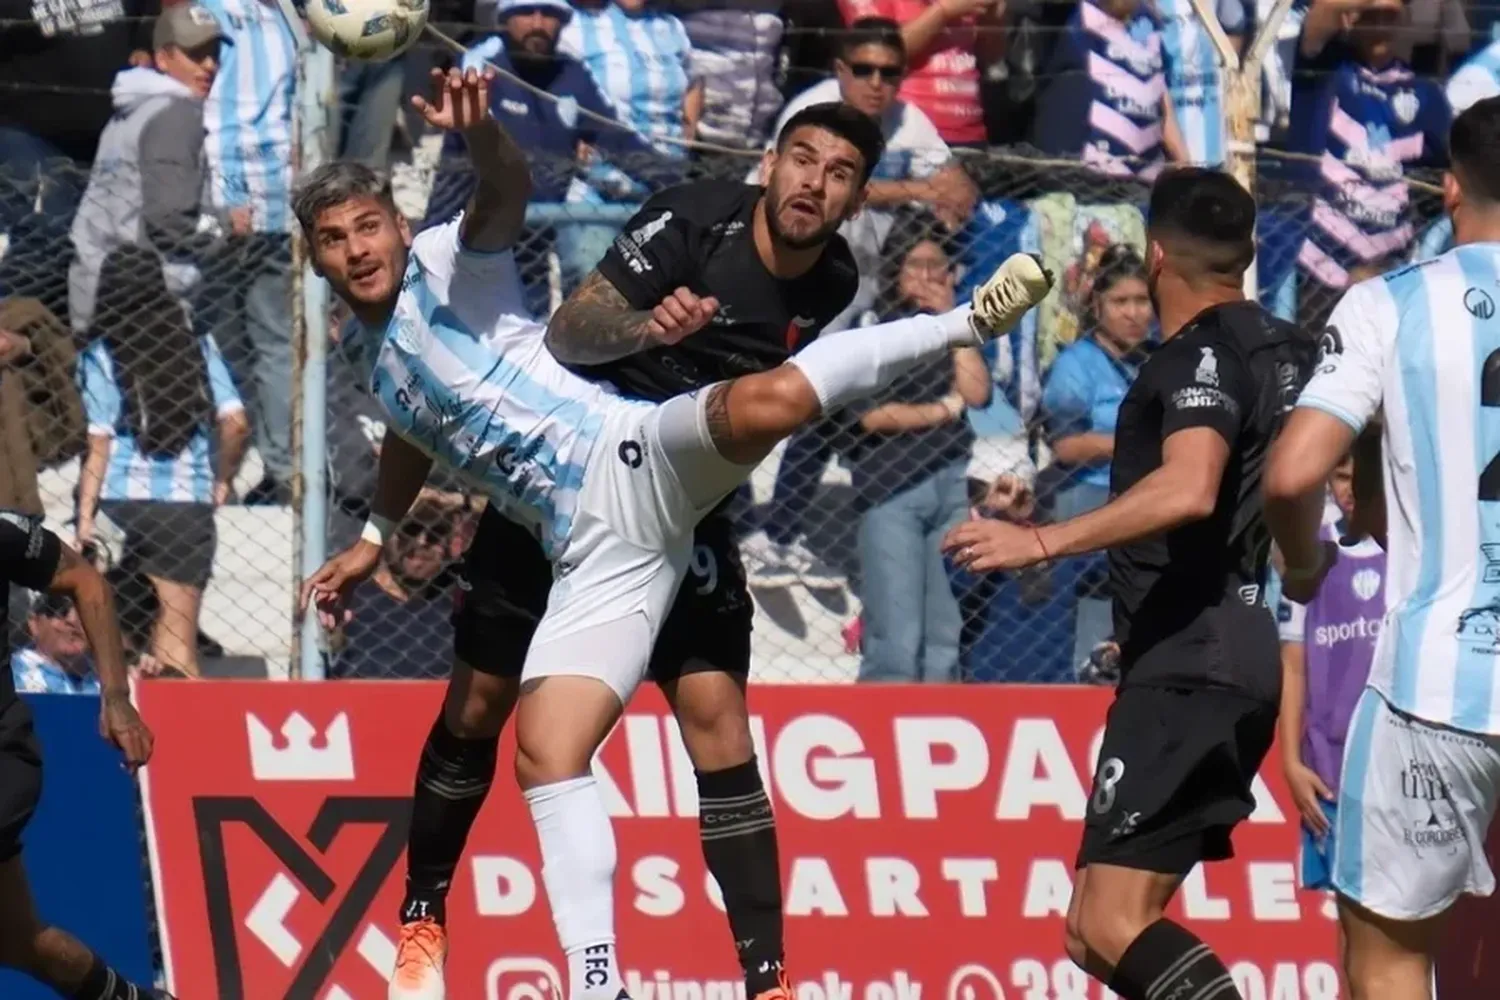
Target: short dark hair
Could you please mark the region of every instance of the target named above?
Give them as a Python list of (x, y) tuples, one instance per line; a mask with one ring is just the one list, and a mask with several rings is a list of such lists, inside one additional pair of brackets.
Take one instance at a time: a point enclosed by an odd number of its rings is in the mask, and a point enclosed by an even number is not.
[(1500, 202), (1500, 97), (1490, 97), (1476, 102), (1456, 117), (1451, 126), (1449, 138), (1450, 161), (1461, 186), (1466, 194), (1486, 202)]
[(809, 127), (820, 128), (848, 141), (859, 151), (864, 161), (861, 183), (867, 182), (884, 152), (885, 141), (879, 125), (873, 118), (850, 105), (840, 102), (826, 102), (808, 106), (792, 116), (778, 134), (776, 149), (778, 153), (783, 151), (791, 135), (800, 128)]
[(305, 234), (311, 238), (317, 219), (322, 212), (357, 197), (373, 197), (385, 202), (395, 211), (395, 202), (389, 178), (362, 163), (341, 160), (323, 164), (306, 176), (296, 187), (293, 193), (293, 210)]
[(1215, 170), (1196, 167), (1180, 167), (1163, 172), (1152, 187), (1148, 213), (1148, 229), (1152, 238), (1163, 245), (1182, 269), (1218, 278), (1238, 278), (1250, 267), (1255, 255), (1254, 234), (1257, 208), (1253, 197), (1233, 177)]
[(855, 20), (846, 32), (841, 35), (837, 52), (838, 57), (847, 62), (855, 50), (866, 45), (879, 45), (895, 51), (904, 64), (906, 60), (906, 50), (899, 23), (892, 19), (880, 17), (866, 17)]

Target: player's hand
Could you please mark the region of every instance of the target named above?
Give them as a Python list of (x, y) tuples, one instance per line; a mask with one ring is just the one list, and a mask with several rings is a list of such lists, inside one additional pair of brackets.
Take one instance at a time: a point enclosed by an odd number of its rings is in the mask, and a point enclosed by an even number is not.
[(718, 300), (713, 296), (700, 297), (685, 287), (679, 287), (667, 296), (652, 311), (652, 321), (648, 329), (651, 336), (659, 343), (669, 345), (675, 344), (708, 325), (719, 308)]
[(423, 117), (429, 126), (442, 131), (465, 131), (490, 119), (490, 86), (495, 78), (495, 71), (487, 66), (482, 72), (471, 68), (466, 71), (433, 69), (431, 74), (433, 96), (430, 102), (419, 95), (412, 96), (412, 105)]
[(352, 619), (352, 613), (344, 604), (347, 593), (354, 586), (370, 577), (378, 566), (382, 549), (378, 546), (362, 539), (328, 561), (304, 583), (299, 602), (299, 612), (305, 615), (310, 604), (316, 607), (320, 623), (324, 628), (331, 629), (340, 627)]
[(1284, 571), (1282, 579), (1282, 593), (1290, 601), (1300, 604), (1307, 604), (1315, 597), (1324, 579), (1339, 557), (1339, 545), (1331, 541), (1320, 542), (1321, 561), (1316, 570), (1305, 575), (1297, 573), (1291, 568)]
[(1284, 762), (1284, 772), (1289, 791), (1305, 826), (1317, 836), (1325, 836), (1329, 830), (1328, 820), (1321, 803), (1334, 801), (1334, 794), (1314, 771), (1299, 760), (1289, 759)]
[(32, 351), (30, 339), (22, 335), (8, 330), (0, 329), (0, 366), (13, 364), (31, 355)]
[(154, 736), (138, 714), (126, 692), (106, 693), (101, 699), (101, 712), (99, 725), (101, 736), (124, 753), (126, 769), (133, 773), (148, 762), (154, 749)]
[(976, 516), (950, 530), (942, 542), (942, 550), (950, 555), (960, 567), (975, 572), (985, 572), (1020, 569), (1045, 561), (1047, 557), (1036, 529), (1003, 521), (983, 519)]

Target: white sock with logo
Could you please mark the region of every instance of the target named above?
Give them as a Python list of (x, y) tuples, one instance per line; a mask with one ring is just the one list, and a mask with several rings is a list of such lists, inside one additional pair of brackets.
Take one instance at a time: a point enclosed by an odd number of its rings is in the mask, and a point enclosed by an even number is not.
[(615, 1000), (624, 985), (617, 964), (613, 918), (613, 880), (617, 863), (617, 849), (611, 824), (594, 776), (585, 776), (530, 789), (524, 793), (539, 838), (542, 861), (542, 876), (560, 945), (568, 960), (568, 997), (572, 1000)]
[(941, 315), (912, 317), (870, 327), (854, 328), (822, 336), (792, 357), (789, 362), (798, 367), (814, 389), (825, 414), (886, 387), (906, 371), (958, 347), (975, 346), (979, 343), (968, 322), (971, 307), (967, 305)]

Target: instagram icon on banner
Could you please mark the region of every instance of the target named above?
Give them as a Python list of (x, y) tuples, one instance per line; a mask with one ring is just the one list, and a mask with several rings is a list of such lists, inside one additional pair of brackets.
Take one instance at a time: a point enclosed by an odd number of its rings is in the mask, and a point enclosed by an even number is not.
[(982, 965), (971, 963), (958, 968), (950, 978), (946, 992), (946, 1000), (1005, 1000), (1005, 992), (998, 979), (990, 969)]
[(491, 964), (486, 973), (486, 1000), (558, 1000), (561, 996), (561, 979), (555, 966), (545, 958), (527, 956), (498, 959)]

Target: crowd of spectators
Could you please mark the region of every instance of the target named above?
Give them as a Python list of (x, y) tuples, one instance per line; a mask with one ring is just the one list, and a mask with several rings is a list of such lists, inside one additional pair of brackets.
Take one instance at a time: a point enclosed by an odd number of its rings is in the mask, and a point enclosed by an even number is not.
[[(770, 503), (744, 516), (742, 545), (754, 588), (849, 588), (863, 606), (850, 632), (862, 680), (1107, 678), (1111, 628), (1101, 559), (1067, 560), (1012, 577), (971, 578), (943, 562), (935, 542), (957, 520), (973, 514), (1029, 520), (1075, 517), (1107, 500), (1115, 411), (1155, 336), (1139, 214), (1147, 184), (1167, 163), (1224, 164), (1226, 73), (1189, 0), (443, 0), (431, 16), (466, 52), (426, 44), (389, 63), (341, 65), (338, 152), (416, 178), (414, 224), (430, 224), (460, 207), (470, 185), (456, 137), (428, 137), (404, 105), (435, 64), (502, 68), (492, 108), (532, 157), (537, 210), (518, 251), (531, 309), (543, 316), (588, 272), (645, 193), (694, 176), (748, 177), (783, 120), (808, 103), (842, 99), (880, 120), (889, 145), (873, 176), (868, 210), (843, 227), (863, 274), (859, 294), (834, 329), (951, 307), (992, 264), (1018, 249), (1038, 251), (1065, 276), (1060, 290), (1009, 340), (920, 372), (885, 396), (796, 437), (782, 454)], [(72, 533), (92, 552), (101, 517), (124, 534), (111, 570), (131, 580), (143, 606), (132, 642), (146, 668), (195, 676), (218, 643), (200, 632), (198, 610), (215, 565), (217, 507), (291, 503), (294, 404), (291, 192), (299, 50), (311, 43), (291, 0), (0, 0), (0, 504), (40, 512), (37, 471), (77, 462)], [(1500, 90), (1500, 26), (1491, 9), (1463, 0), (1295, 0), (1265, 60), (1258, 137), (1261, 297), (1283, 314), (1318, 325), (1348, 282), (1442, 247), (1447, 236), (1423, 172), (1442, 168), (1451, 113)], [(434, 482), (356, 601), (362, 613), (328, 651), (336, 676), (422, 676), (445, 670), (452, 573), (480, 502), (455, 482)], [(330, 545), (347, 542), (364, 515), (383, 429), (334, 325), (329, 370)], [(71, 651), (66, 608), (27, 605), (28, 645), (15, 674), (78, 689), (87, 655)], [(1213, 5), (1230, 46), (1242, 52), (1274, 3), (1222, 0)], [(824, 486), (847, 472), (854, 514)], [(253, 456), (254, 481), (238, 496), (234, 485)]]

